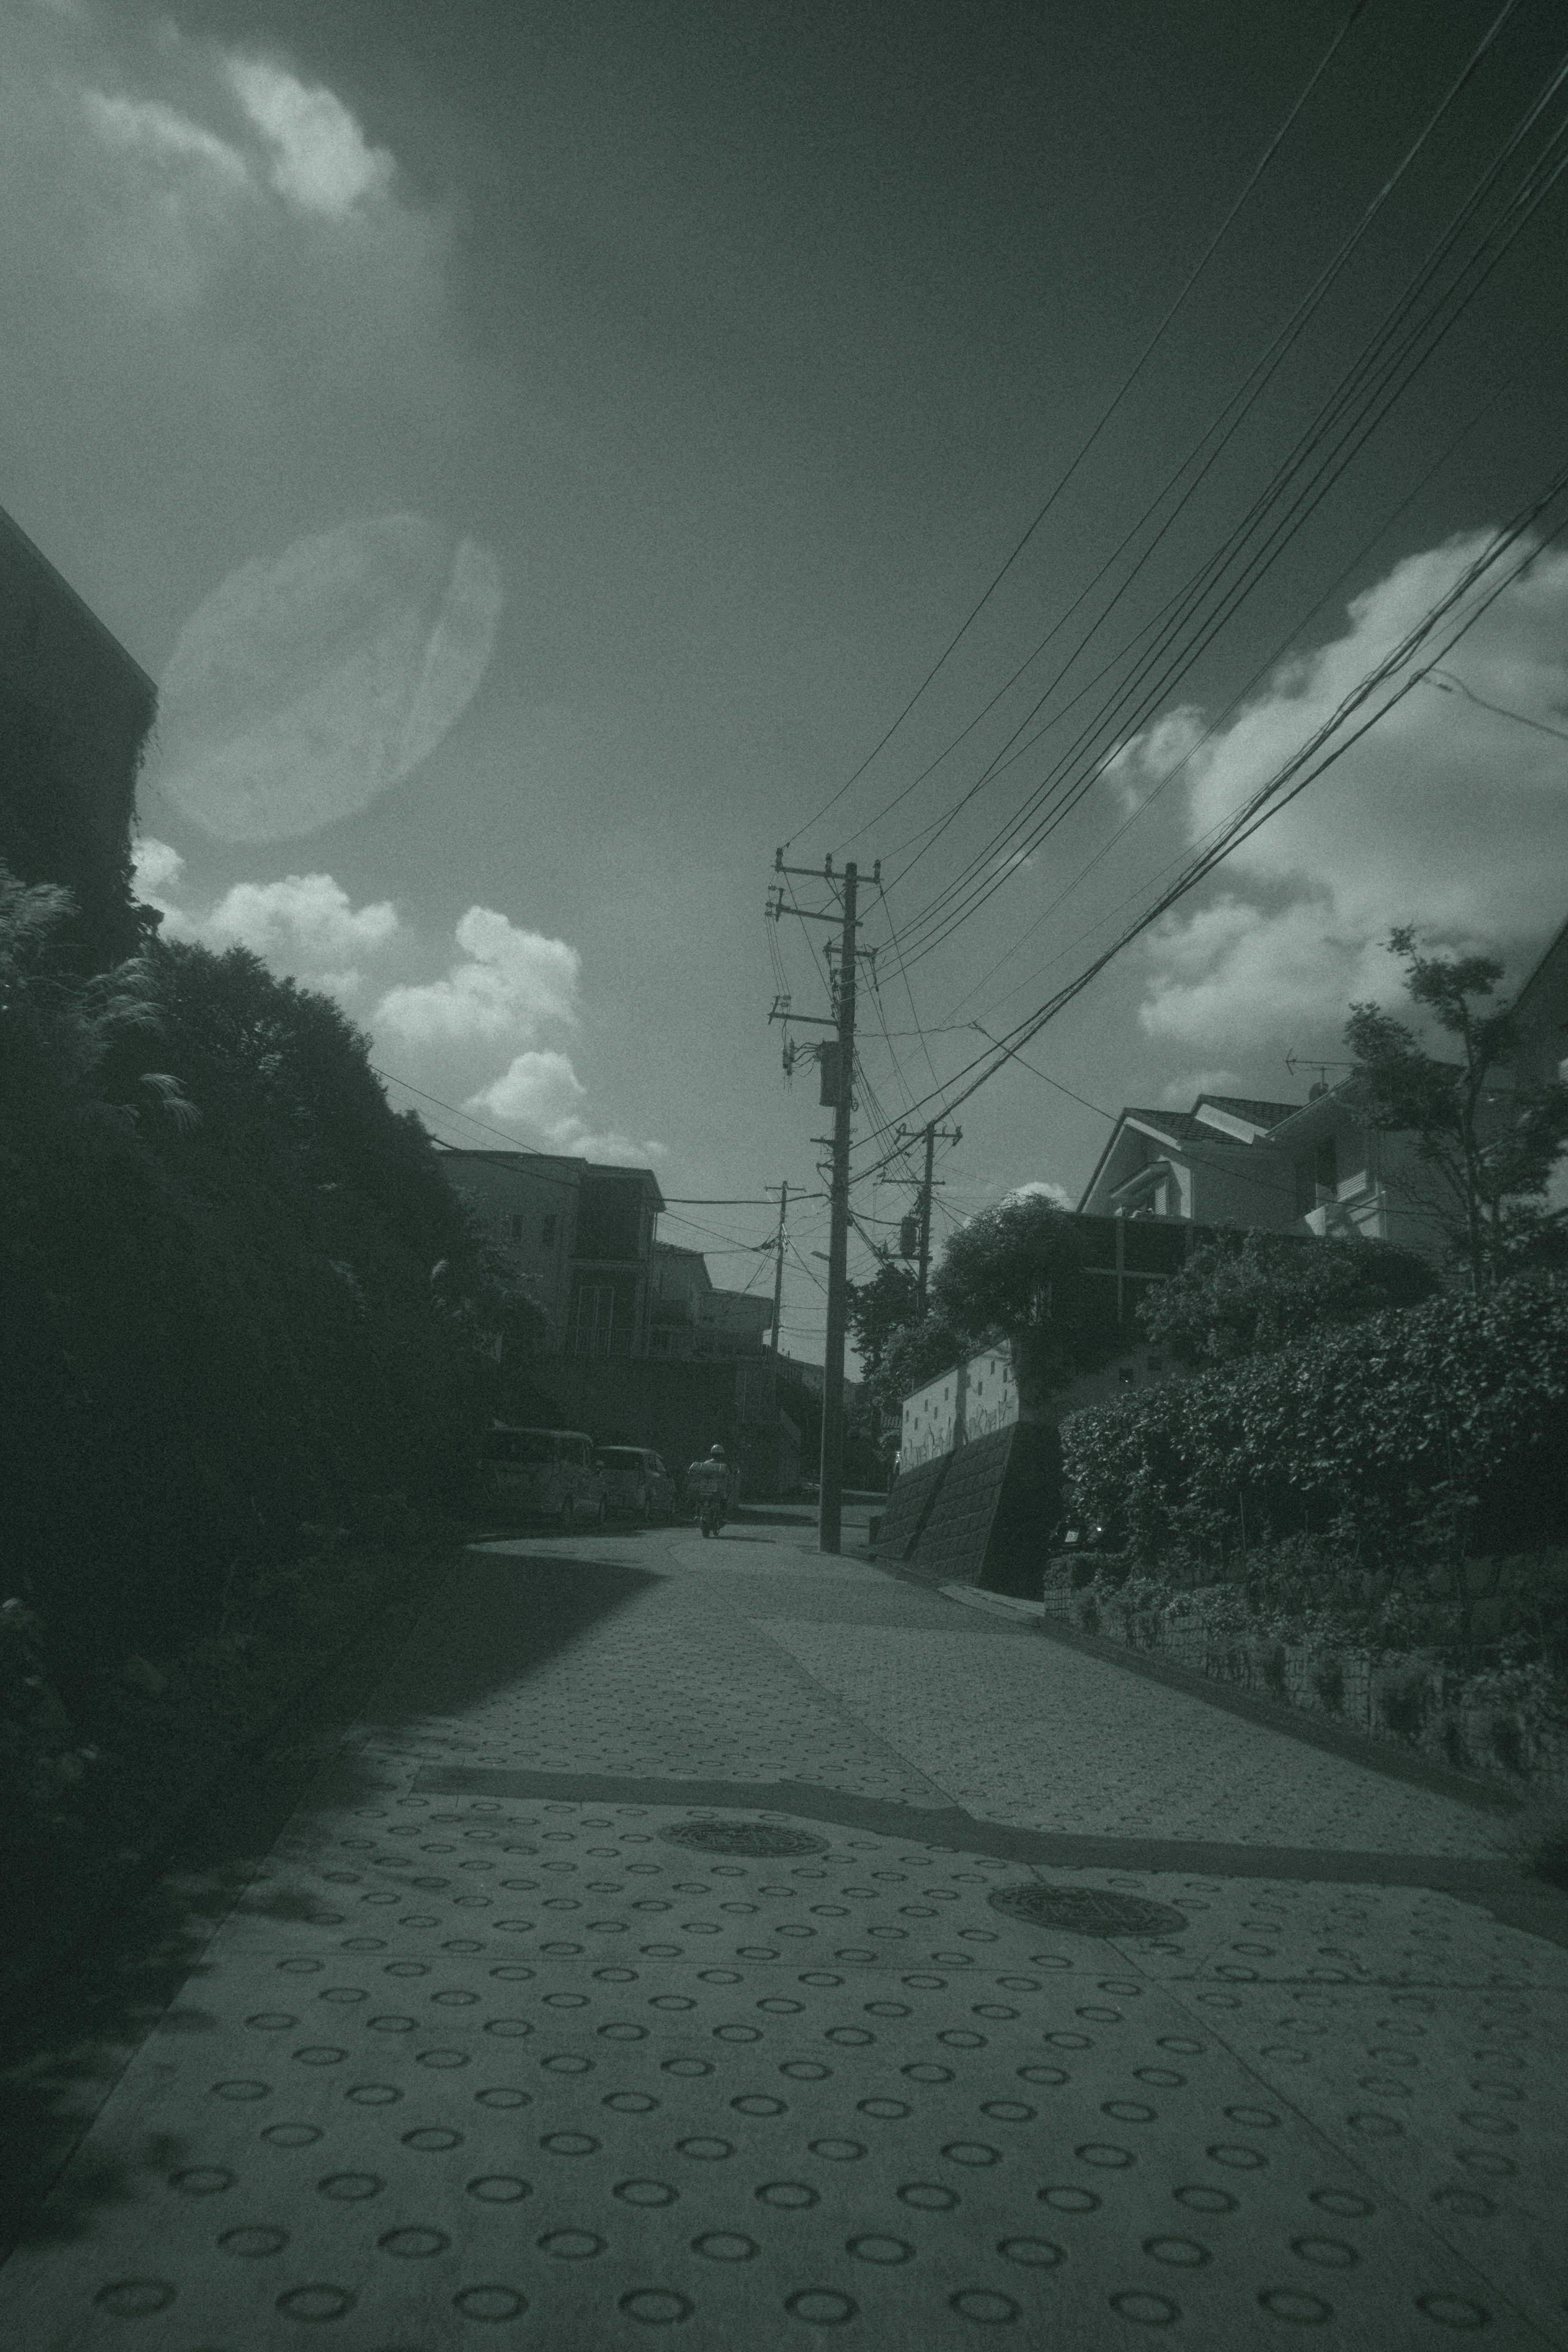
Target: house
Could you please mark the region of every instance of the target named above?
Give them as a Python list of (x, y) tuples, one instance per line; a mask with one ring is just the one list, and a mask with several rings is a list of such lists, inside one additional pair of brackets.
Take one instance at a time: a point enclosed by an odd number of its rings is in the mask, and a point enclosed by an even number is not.
[(713, 1286), (702, 1251), (656, 1240), (649, 1315), (648, 1353), (676, 1359), (731, 1359), (760, 1354), (773, 1317), (771, 1298)]
[(1520, 1034), (1520, 1047), (1512, 1066), (1515, 1083), (1522, 1088), (1534, 1088), (1568, 1076), (1568, 923), (1564, 923), (1517, 992), (1512, 1008)]
[(643, 1356), (648, 1352), (650, 1288), (657, 1219), (665, 1203), (650, 1171), (598, 1164), (564, 1155), (447, 1149), (441, 1155), (447, 1179), (474, 1214), (511, 1281), (541, 1307), (546, 1322), (545, 1353), (595, 1358)]
[(1348, 1079), (1332, 1087), (1316, 1087), (1304, 1105), (1200, 1094), (1190, 1111), (1124, 1108), (1082, 1195), (1079, 1212), (1088, 1215), (1311, 1235), (1352, 1235), (1386, 1240), (1434, 1255), (1442, 1247), (1442, 1233), (1429, 1200), (1430, 1179), (1409, 1138), (1366, 1128), (1355, 1118)]
[(0, 859), (25, 883), (62, 885), (72, 892), (77, 912), (62, 940), (89, 970), (102, 968), (137, 950), (142, 935), (131, 889), (131, 837), (138, 769), (157, 708), (155, 685), (10, 517), (0, 510)]

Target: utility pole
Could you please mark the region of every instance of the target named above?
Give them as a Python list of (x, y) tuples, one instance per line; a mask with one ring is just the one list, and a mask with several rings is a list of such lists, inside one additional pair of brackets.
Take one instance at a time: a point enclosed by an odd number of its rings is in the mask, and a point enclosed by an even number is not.
[(780, 1351), (780, 1325), (781, 1321), (788, 1192), (787, 1179), (781, 1183), (778, 1224), (775, 1247), (775, 1275), (771, 1346), (771, 1350), (776, 1363)]
[[(962, 1129), (945, 1130), (932, 1121), (927, 1123), (923, 1130), (924, 1150), (923, 1175), (919, 1193), (918, 1275), (917, 1300), (919, 1312), (923, 1316), (927, 1308), (931, 1250), (931, 1230), (932, 1208), (934, 1145), (939, 1137), (956, 1145), (962, 1141)], [(900, 1139), (909, 1131), (900, 1129), (899, 1133)]]
[(819, 1550), (837, 1555), (841, 1547), (844, 1433), (844, 1363), (847, 1318), (847, 1268), (856, 1011), (858, 867), (852, 861), (846, 865), (842, 901), (843, 919), (837, 982), (837, 1090), (832, 1154), (827, 1302), (819, 1496)]
[[(785, 910), (803, 919), (829, 923), (839, 930), (835, 1006), (832, 1017), (794, 1015), (785, 998), (776, 1000), (769, 1018), (807, 1022), (837, 1032), (835, 1042), (816, 1048), (823, 1069), (822, 1101), (834, 1107), (835, 1119), (831, 1147), (827, 1311), (825, 1349), (819, 1498), (819, 1550), (837, 1555), (841, 1549), (844, 1439), (844, 1363), (847, 1324), (847, 1261), (849, 1218), (849, 1161), (852, 1130), (858, 960), (862, 951), (857, 944), (858, 868), (852, 861), (837, 876), (830, 856), (820, 869), (785, 866), (782, 849), (775, 853), (775, 872), (826, 880), (839, 895), (838, 914), (784, 906), (782, 888), (767, 908), (776, 921)], [(786, 1069), (792, 1065), (795, 1048), (786, 1045)], [(873, 881), (879, 881), (879, 863), (873, 870)]]

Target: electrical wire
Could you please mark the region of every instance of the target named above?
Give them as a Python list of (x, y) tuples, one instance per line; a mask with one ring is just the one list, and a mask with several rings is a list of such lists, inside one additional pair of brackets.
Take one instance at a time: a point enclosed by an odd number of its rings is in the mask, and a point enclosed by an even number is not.
[[(1278, 129), (1197, 262), (1110, 400), (993, 579), (878, 743), (835, 793), (789, 837), (791, 844), (838, 803), (875, 760), (916, 706), (1022, 554), (1124, 401), (1279, 149), (1363, 8), (1366, 0), (1353, 0), (1348, 15)], [(1507, 0), (1500, 26), (1518, 0)]]
[(1445, 671), (1435, 668), (1427, 672), (1423, 682), (1430, 684), (1446, 692), (1456, 691), (1471, 702), (1485, 709), (1509, 718), (1562, 741), (1568, 742), (1568, 730), (1552, 726), (1527, 714), (1479, 695), (1463, 681)]
[[(1174, 883), (1080, 973), (999, 1041), (994, 1058), (982, 1054), (953, 1076), (942, 1091), (942, 1115), (959, 1108), (1098, 976), (1112, 960), (1216, 867), (1221, 861), (1336, 762), (1419, 684), (1426, 670), (1441, 663), (1541, 551), (1533, 544), (1512, 568), (1500, 571), (1503, 560), (1539, 523), (1568, 487), (1568, 466), (1563, 466), (1510, 519), (1396, 646), (1343, 698), (1336, 709), (1278, 770), (1226, 818), (1210, 843), (1187, 863)], [(1499, 575), (1450, 635), (1435, 662), (1409, 673), (1379, 708), (1336, 743), (1333, 739), (1374, 695), (1411, 664), (1426, 642), (1494, 571)], [(1568, 529), (1568, 520), (1556, 524), (1542, 543), (1549, 546)], [(862, 1168), (851, 1180), (859, 1182), (874, 1171)], [(952, 1091), (965, 1077), (970, 1083)]]
[[(1173, 782), (1186, 772), (1192, 761), (1271, 671), (1285, 658), (1304, 630), (1363, 564), (1516, 381), (1513, 377), (1487, 396), (1391, 512), (1385, 516), (1311, 606), (1289, 629), (1176, 761), (1165, 768), (1151, 790), (1032, 922), (1004, 955), (954, 1002), (947, 1023), (931, 1030), (933, 1035), (962, 1025), (951, 1017), (982, 991), (1065, 902)], [(1026, 980), (994, 1002), (1001, 1004), (1033, 982)]]
[[(929, 953), (1001, 888), (1083, 798), (1105, 772), (1107, 745), (1089, 750), (1088, 768), (1055, 796), (1055, 804), (1025, 833), (1028, 808), (952, 883), (945, 887), (914, 921), (926, 923), (925, 934), (910, 954), (911, 962)], [(1134, 724), (1141, 724), (1155, 704), (1167, 698), (1176, 679), (1226, 623), (1260, 572), (1274, 562), (1293, 531), (1287, 531), (1271, 551), (1267, 547), (1251, 560), (1252, 581), (1244, 577), (1227, 592), (1226, 604), (1202, 622), (1200, 642), (1184, 649), (1177, 662), (1146, 689)], [(1125, 733), (1125, 720), (1113, 705), (1108, 717)], [(1315, 504), (1331, 484), (1318, 488)], [(1084, 751), (1083, 735), (1074, 751)]]
[[(1220, 604), (1200, 622), (1198, 640), (1181, 649), (1180, 667), (1188, 667), (1274, 562), (1400, 397), (1551, 192), (1564, 167), (1550, 160), (1565, 130), (1560, 125), (1500, 222), (1495, 221), (1456, 276), (1402, 341), (1390, 339), (1428, 285), (1568, 74), (1564, 59), (1506, 139), (1361, 353), (1226, 543), (1189, 583), (1189, 610), (1194, 609), (1323, 446), (1330, 451), (1316, 473), (1252, 553), (1239, 577), (1222, 589)], [(938, 943), (931, 924), (941, 915), (942, 937), (1016, 871), (1016, 859), (998, 873), (995, 861), (1026, 819), (1016, 818), (910, 920), (927, 934), (909, 954), (911, 961)], [(1146, 687), (1151, 667), (1174, 640), (1174, 625), (1167, 622), (1160, 641), (1064, 758), (1084, 753), (1087, 736), (1113, 718), (1128, 731), (1124, 704), (1135, 686), (1143, 688), (1145, 707), (1171, 690), (1172, 668)], [(921, 845), (893, 882), (901, 881), (963, 805), (996, 770), (1000, 754), (936, 827), (927, 828)], [(1066, 814), (1103, 771), (1104, 751), (1094, 752), (1089, 768), (1051, 818), (1029, 841), (1030, 848)], [(1060, 761), (1033, 796), (1035, 803), (1066, 762)], [(952, 914), (952, 901), (968, 890), (970, 900)]]

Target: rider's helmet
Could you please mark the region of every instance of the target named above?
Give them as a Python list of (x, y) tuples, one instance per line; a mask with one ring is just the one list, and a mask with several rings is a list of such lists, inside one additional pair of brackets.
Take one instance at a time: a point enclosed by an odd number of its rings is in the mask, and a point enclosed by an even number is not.
[(721, 1461), (726, 1460), (725, 1451), (722, 1445), (715, 1443), (710, 1449), (710, 1458)]

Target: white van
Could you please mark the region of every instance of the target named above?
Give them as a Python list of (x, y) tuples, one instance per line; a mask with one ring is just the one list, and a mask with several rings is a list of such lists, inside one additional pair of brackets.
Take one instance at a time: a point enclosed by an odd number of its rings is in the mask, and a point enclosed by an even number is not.
[(604, 1527), (606, 1514), (606, 1481), (596, 1461), (593, 1440), (582, 1432), (495, 1423), (487, 1433), (481, 1450), (481, 1474), (486, 1499), (498, 1508), (520, 1516), (551, 1519), (563, 1534), (577, 1526)]

